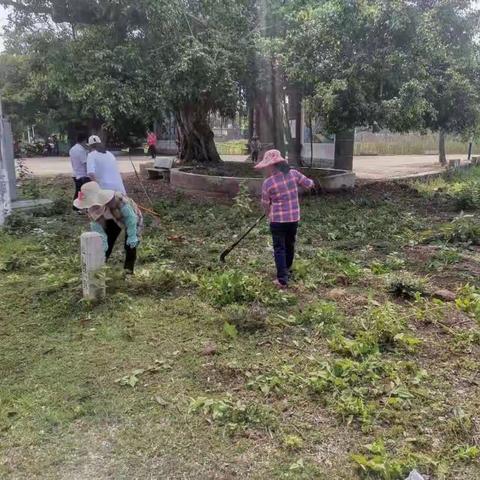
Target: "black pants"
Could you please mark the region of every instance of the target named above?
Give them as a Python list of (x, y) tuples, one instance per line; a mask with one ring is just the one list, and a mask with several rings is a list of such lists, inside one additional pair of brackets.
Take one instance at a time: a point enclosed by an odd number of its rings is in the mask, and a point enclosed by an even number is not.
[[(108, 242), (108, 249), (106, 253), (106, 259), (108, 260), (112, 253), (116, 241), (122, 230), (117, 224), (114, 220), (106, 220), (106, 231)], [(134, 270), (137, 254), (137, 249), (129, 247), (126, 243), (127, 239), (125, 235), (125, 243), (124, 245), (126, 256), (124, 265), (124, 269), (132, 273), (134, 272)]]
[(298, 226), (298, 222), (290, 222), (288, 223), (271, 223), (270, 226), (273, 242), (275, 260), (277, 271), (277, 278), (280, 283), (284, 285), (288, 284), (290, 272), (294, 261), (296, 237)]
[(155, 159), (157, 155), (157, 150), (155, 145), (149, 145), (148, 151), (151, 156), (152, 159)]
[[(90, 182), (90, 178), (88, 177), (82, 177), (78, 179), (74, 177), (73, 178), (75, 186), (74, 200), (76, 200), (81, 189), (84, 184)], [(79, 209), (75, 207), (72, 208), (77, 211), (79, 210)]]
[(259, 152), (260, 151), (252, 151), (251, 155), (252, 161), (253, 163), (257, 163), (258, 162)]

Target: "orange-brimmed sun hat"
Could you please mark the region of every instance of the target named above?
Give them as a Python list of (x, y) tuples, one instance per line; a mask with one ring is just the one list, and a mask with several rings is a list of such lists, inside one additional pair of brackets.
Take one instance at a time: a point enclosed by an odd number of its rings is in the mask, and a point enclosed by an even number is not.
[(277, 150), (270, 150), (265, 153), (263, 160), (253, 167), (256, 169), (260, 169), (264, 168), (280, 163), (288, 163), (286, 159), (282, 157), (281, 152)]
[(115, 193), (113, 190), (102, 190), (97, 182), (88, 182), (82, 186), (77, 199), (73, 203), (76, 208), (81, 209), (87, 209), (94, 206), (103, 206), (107, 204), (114, 197)]

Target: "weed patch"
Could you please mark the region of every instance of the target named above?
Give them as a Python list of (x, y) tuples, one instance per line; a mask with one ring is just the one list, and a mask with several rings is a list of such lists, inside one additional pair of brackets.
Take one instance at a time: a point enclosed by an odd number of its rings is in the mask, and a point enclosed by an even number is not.
[(235, 401), (230, 397), (219, 399), (200, 397), (191, 401), (189, 412), (198, 414), (201, 413), (210, 421), (217, 425), (224, 427), (227, 432), (231, 434), (249, 429), (270, 429), (274, 427), (274, 416), (268, 408), (252, 403), (245, 403), (239, 400)]

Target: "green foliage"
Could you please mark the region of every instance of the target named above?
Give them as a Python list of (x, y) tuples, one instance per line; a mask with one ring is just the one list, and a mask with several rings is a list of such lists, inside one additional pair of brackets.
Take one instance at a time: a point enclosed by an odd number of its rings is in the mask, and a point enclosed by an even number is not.
[(370, 269), (374, 275), (383, 275), (391, 272), (396, 270), (400, 270), (404, 268), (405, 264), (405, 260), (403, 258), (399, 257), (397, 253), (394, 252), (389, 254), (383, 262), (375, 261), (370, 265)]
[(382, 440), (376, 440), (375, 442), (365, 447), (368, 452), (368, 455), (360, 454), (352, 455), (352, 458), (362, 472), (370, 478), (370, 474), (375, 478), (387, 480), (400, 480), (407, 476), (409, 471), (412, 467), (411, 463), (400, 460), (389, 454)]
[(462, 214), (450, 222), (445, 224), (440, 227), (438, 234), (435, 234), (434, 237), (449, 243), (469, 243), (477, 246), (480, 242), (480, 222), (472, 215), (464, 215)]
[(293, 435), (292, 434), (284, 436), (284, 437), (282, 441), (284, 447), (289, 450), (294, 451), (300, 450), (303, 446), (304, 442), (302, 438), (297, 435)]
[(455, 248), (447, 247), (443, 247), (437, 252), (432, 256), (428, 264), (428, 268), (434, 271), (439, 271), (443, 269), (447, 266), (455, 264), (461, 260), (461, 256), (459, 252)]
[(339, 132), (361, 125), (386, 125), (393, 130), (406, 131), (417, 129), (442, 129), (449, 132), (465, 132), (474, 129), (478, 120), (478, 92), (474, 83), (479, 69), (476, 54), (476, 44), (466, 32), (478, 28), (475, 14), (469, 7), (468, 2), (449, 4), (440, 3), (424, 6), (422, 2), (341, 2), (331, 0), (319, 3), (298, 1), (285, 7), (289, 14), (287, 35), (282, 47), (285, 68), (291, 79), (300, 84), (309, 95), (309, 103), (325, 120), (327, 129), (332, 132)]
[(472, 462), (477, 460), (480, 456), (480, 448), (477, 446), (463, 446), (457, 448), (455, 455), (458, 460), (468, 462)]
[(355, 340), (371, 345), (373, 349), (383, 350), (397, 346), (408, 349), (418, 344), (418, 340), (407, 333), (406, 326), (406, 320), (393, 304), (387, 303), (382, 306), (370, 308), (361, 318), (358, 324), (355, 335)]
[(476, 321), (480, 323), (480, 293), (477, 288), (468, 284), (462, 287), (459, 292), (456, 300), (456, 304), (457, 308), (472, 316)]
[(243, 140), (238, 141), (218, 142), (216, 144), (218, 153), (221, 155), (245, 155), (248, 153), (247, 146), (247, 141)]
[[(254, 17), (251, 0), (193, 3), (142, 0), (133, 4), (123, 1), (92, 6), (90, 0), (80, 0), (66, 10), (64, 2), (29, 2), (25, 5), (15, 4), (6, 42), (7, 52), (0, 58), (3, 92), (8, 112), (24, 112), (25, 121), (35, 125), (37, 119), (47, 119), (61, 127), (80, 122), (134, 145), (153, 121), (164, 118), (168, 112), (175, 115), (183, 134), (195, 136), (213, 149), (207, 154), (218, 159), (207, 119), (210, 112), (232, 117), (238, 109), (240, 85), (250, 82), (247, 65), (252, 53)], [(64, 18), (71, 18), (67, 25)]]
[(209, 276), (205, 276), (200, 282), (200, 290), (203, 295), (211, 300), (216, 306), (224, 306), (236, 303), (240, 303), (251, 302), (256, 299), (260, 291), (260, 283), (255, 279), (237, 270), (230, 270), (213, 274)]
[(466, 211), (480, 209), (480, 182), (477, 178), (464, 182), (460, 182), (453, 184), (449, 191), (455, 202), (455, 208), (459, 211)]
[[(414, 396), (407, 382), (414, 384), (414, 377), (409, 378), (408, 365), (400, 363), (383, 360), (377, 355), (370, 355), (361, 361), (345, 358), (320, 364), (318, 369), (310, 372), (306, 382), (308, 389), (313, 393), (322, 397), (324, 401), (349, 423), (355, 419), (367, 428), (375, 422), (378, 415), (387, 417), (391, 409), (409, 408), (411, 400)], [(382, 410), (379, 405), (385, 405)]]
[(248, 187), (246, 183), (242, 182), (238, 193), (234, 199), (234, 203), (232, 208), (232, 212), (235, 216), (239, 216), (242, 218), (249, 216), (253, 211), (253, 203)]
[(424, 279), (419, 278), (407, 273), (391, 276), (388, 280), (388, 292), (394, 296), (400, 298), (411, 300), (415, 299), (419, 295), (425, 295), (426, 291), (426, 283)]
[(303, 325), (313, 325), (318, 327), (341, 326), (344, 320), (344, 316), (339, 311), (335, 303), (328, 301), (318, 301), (307, 306), (296, 318), (296, 323)]
[[(390, 269), (389, 251), (403, 269), (418, 277), (430, 261), (410, 247), (424, 224), (434, 229), (445, 221), (444, 205), (411, 194), (409, 188), (361, 188), (358, 196), (337, 196), (304, 205), (304, 227), (298, 241), (304, 278), (287, 293), (274, 290), (270, 285), (275, 265), (264, 249), (243, 248), (241, 256), (225, 272), (240, 270), (254, 286), (255, 300), (218, 307), (211, 292), (202, 288), (224, 272), (218, 263), (218, 250), (234, 235), (236, 224), (223, 204), (192, 204), (182, 198), (163, 199), (157, 206), (162, 215), (162, 226), (147, 225), (140, 248), (137, 272), (141, 279), (115, 277), (123, 262), (123, 245), (118, 243), (107, 271), (108, 295), (103, 303), (94, 305), (82, 301), (77, 238), (85, 228), (84, 220), (67, 211), (53, 217), (30, 216), (20, 230), (0, 230), (0, 293), (1, 353), (0, 425), (5, 446), (13, 445), (25, 477), (53, 477), (76, 463), (79, 451), (94, 455), (113, 434), (120, 449), (109, 453), (108, 475), (138, 477), (169, 474), (191, 478), (216, 477), (219, 464), (209, 459), (240, 457), (248, 462), (221, 462), (222, 475), (244, 477), (304, 479), (319, 478), (378, 479), (394, 477), (397, 463), (406, 468), (398, 478), (403, 480), (412, 466), (431, 478), (478, 478), (479, 466), (476, 448), (478, 397), (476, 384), (479, 330), (462, 312), (476, 316), (477, 290), (475, 271), (463, 267), (475, 261), (475, 249), (464, 243), (454, 247), (466, 262), (455, 266), (452, 246), (424, 249), (438, 254), (434, 261), (449, 265), (448, 275), (432, 275), (432, 287), (470, 284), (459, 295), (459, 306), (427, 297), (408, 302), (388, 302), (382, 279), (367, 271), (329, 302), (326, 297), (329, 289), (320, 284), (321, 265), (333, 279), (340, 278), (347, 259), (357, 266), (371, 266), (374, 259)], [(190, 397), (214, 399), (215, 404), (188, 415)], [(0, 461), (0, 477), (16, 476), (15, 464)], [(364, 444), (383, 438), (385, 449), (364, 450)], [(225, 321), (239, 331), (234, 341), (223, 332)], [(266, 227), (257, 231), (259, 246), (269, 241)], [(158, 471), (155, 466), (159, 451), (169, 453)], [(350, 459), (350, 453), (364, 455), (362, 468)], [(105, 428), (105, 418), (114, 419), (114, 430)], [(60, 195), (69, 199), (70, 181)], [(45, 190), (41, 181), (42, 196), (59, 188)], [(314, 289), (306, 286), (310, 281), (319, 283)], [(316, 257), (318, 245), (323, 245), (320, 258)]]
[(224, 326), (224, 330), (223, 328), (225, 334), (232, 339), (234, 339), (238, 336), (238, 332), (237, 328), (233, 325), (227, 322), (225, 322)]
[(322, 249), (315, 255), (315, 263), (320, 272), (327, 275), (326, 280), (328, 284), (328, 278), (335, 279), (341, 278), (348, 282), (352, 282), (358, 279), (362, 275), (363, 271), (362, 267), (353, 261), (350, 256), (337, 251), (324, 250)]
[(248, 388), (257, 389), (267, 396), (272, 394), (279, 395), (285, 394), (285, 392), (301, 387), (304, 382), (303, 377), (295, 372), (291, 365), (284, 365), (279, 369), (266, 374), (259, 375), (252, 379), (247, 384)]
[(217, 425), (225, 427), (228, 433), (232, 434), (239, 431), (243, 431), (250, 428), (270, 428), (274, 427), (274, 417), (269, 409), (254, 403), (250, 403), (246, 404), (239, 400), (235, 402), (230, 396), (222, 399), (216, 399), (203, 397), (199, 397), (191, 400), (189, 413), (200, 413), (209, 418)]
[(452, 418), (449, 420), (448, 425), (449, 431), (458, 439), (464, 440), (468, 441), (471, 437), (473, 432), (474, 426), (474, 421), (471, 415), (469, 415), (460, 407), (454, 407)]

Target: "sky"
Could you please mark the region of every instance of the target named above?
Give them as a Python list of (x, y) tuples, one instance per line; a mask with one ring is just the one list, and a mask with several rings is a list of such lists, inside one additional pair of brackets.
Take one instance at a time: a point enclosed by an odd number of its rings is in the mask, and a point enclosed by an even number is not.
[[(6, 22), (6, 19), (7, 15), (6, 11), (4, 7), (0, 6), (0, 28), (1, 30)], [(0, 35), (0, 51), (3, 50), (3, 40)]]

